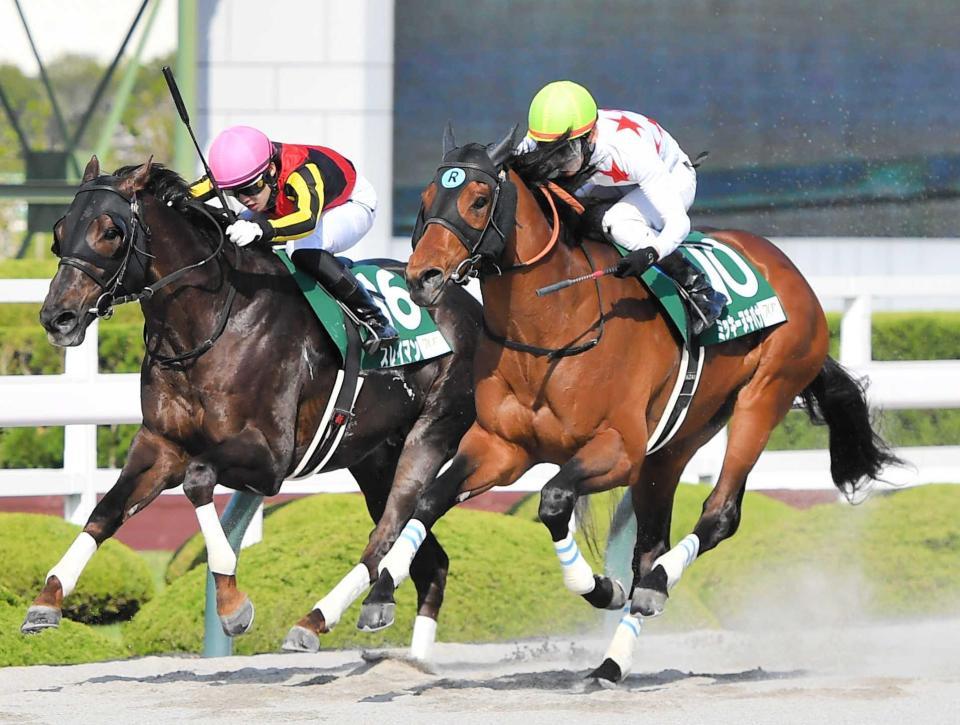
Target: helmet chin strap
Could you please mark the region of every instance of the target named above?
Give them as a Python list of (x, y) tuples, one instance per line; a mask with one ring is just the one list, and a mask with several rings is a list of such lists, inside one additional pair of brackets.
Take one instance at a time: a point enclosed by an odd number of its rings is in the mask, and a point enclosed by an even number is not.
[[(270, 189), (270, 194), (267, 201), (266, 210), (270, 210), (274, 209), (279, 189), (277, 184), (279, 168), (276, 160), (271, 160), (263, 174), (264, 181)], [(270, 173), (271, 166), (273, 167), (275, 173)]]

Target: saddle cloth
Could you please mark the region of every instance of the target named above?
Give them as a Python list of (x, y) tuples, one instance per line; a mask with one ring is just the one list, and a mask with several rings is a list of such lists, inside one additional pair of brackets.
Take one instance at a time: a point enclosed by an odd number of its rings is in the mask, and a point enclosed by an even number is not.
[[(436, 358), (449, 353), (452, 349), (427, 310), (414, 304), (409, 295), (404, 277), (372, 261), (350, 262), (341, 258), (365, 287), (371, 292), (374, 299), (399, 333), (399, 340), (371, 355), (363, 351), (361, 357), (361, 370), (392, 368)], [(324, 329), (340, 351), (341, 361), (346, 360), (347, 340), (345, 326), (347, 319), (337, 301), (312, 277), (296, 268), (284, 250), (280, 248), (274, 251), (293, 276)]]
[[(787, 319), (779, 299), (769, 283), (750, 261), (733, 248), (699, 232), (691, 232), (677, 250), (706, 275), (713, 287), (727, 298), (727, 303), (718, 320), (700, 335), (697, 342), (702, 346), (710, 346), (738, 338), (781, 323)], [(687, 316), (695, 313), (689, 310), (672, 279), (655, 265), (642, 274), (642, 281), (661, 304), (666, 315), (686, 343), (690, 342)], [(630, 252), (625, 248), (615, 245), (623, 256)]]

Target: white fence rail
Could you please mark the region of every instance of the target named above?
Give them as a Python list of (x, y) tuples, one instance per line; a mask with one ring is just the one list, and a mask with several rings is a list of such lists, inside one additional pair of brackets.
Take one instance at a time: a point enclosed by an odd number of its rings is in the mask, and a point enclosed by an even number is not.
[[(100, 494), (107, 492), (116, 480), (118, 470), (96, 468), (96, 424), (140, 423), (139, 374), (101, 374), (98, 370), (97, 339), (98, 328), (95, 322), (81, 347), (67, 349), (64, 374), (43, 376), (0, 376), (0, 427), (65, 425), (64, 464), (63, 469), (0, 469), (0, 497), (52, 495), (65, 495), (65, 518), (83, 524)], [(828, 309), (842, 309), (840, 361), (858, 374), (870, 377), (869, 399), (872, 406), (891, 409), (960, 408), (960, 361), (873, 362), (870, 341), (872, 301), (876, 298), (910, 298), (922, 290), (925, 298), (936, 297), (954, 302), (960, 299), (960, 275), (915, 277), (815, 277), (810, 282)], [(750, 477), (750, 489), (832, 489), (826, 451), (765, 452)], [(915, 467), (890, 472), (892, 482), (905, 485), (960, 481), (960, 446), (901, 449), (897, 452)], [(713, 481), (719, 470), (725, 440), (722, 432), (692, 459), (683, 480)], [(358, 490), (349, 472), (341, 471), (285, 484), (284, 493), (344, 492)], [(0, 303), (37, 303), (43, 300), (49, 284), (47, 280), (0, 280)], [(547, 465), (536, 467), (510, 488), (521, 491), (537, 491), (556, 469)], [(257, 522), (250, 533), (256, 537)]]

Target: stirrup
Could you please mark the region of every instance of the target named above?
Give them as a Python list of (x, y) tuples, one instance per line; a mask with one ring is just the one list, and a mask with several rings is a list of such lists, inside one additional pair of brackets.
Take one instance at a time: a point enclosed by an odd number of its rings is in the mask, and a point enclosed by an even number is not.
[(366, 339), (361, 343), (366, 352), (371, 355), (376, 354), (384, 344), (389, 345), (399, 339), (399, 333), (388, 323), (379, 330), (365, 320), (358, 318), (358, 323), (366, 329), (368, 334)]

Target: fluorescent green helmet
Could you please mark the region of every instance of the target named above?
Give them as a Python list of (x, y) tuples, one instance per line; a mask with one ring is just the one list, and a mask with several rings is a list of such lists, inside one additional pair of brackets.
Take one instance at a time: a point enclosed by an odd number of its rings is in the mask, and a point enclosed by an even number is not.
[(587, 89), (572, 81), (565, 80), (552, 82), (545, 86), (536, 94), (531, 103), (528, 116), (528, 136), (539, 142), (548, 142), (556, 140), (569, 131), (569, 138), (577, 138), (590, 132), (596, 123), (598, 110), (597, 103)]

